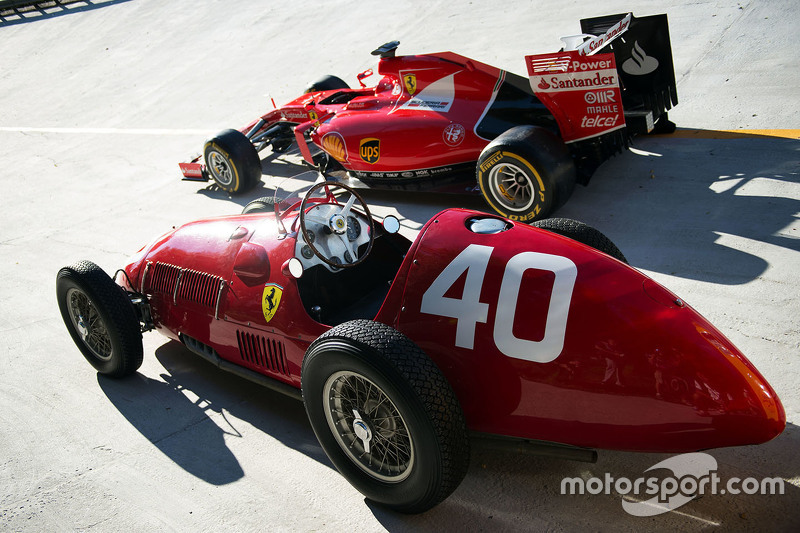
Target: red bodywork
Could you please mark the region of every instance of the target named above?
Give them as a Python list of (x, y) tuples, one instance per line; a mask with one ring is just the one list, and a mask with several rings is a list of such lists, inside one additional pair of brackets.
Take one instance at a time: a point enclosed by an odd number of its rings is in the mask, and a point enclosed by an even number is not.
[[(397, 263), (385, 273), (392, 281), (377, 315), (365, 316), (387, 324), (409, 336), (439, 366), (456, 393), (471, 431), (598, 448), (641, 451), (680, 452), (765, 442), (780, 434), (786, 424), (784, 410), (772, 387), (736, 347), (692, 308), (642, 273), (596, 250), (547, 231), (473, 211), (449, 209), (429, 221), (412, 244), (399, 236), (379, 235), (377, 241), (394, 237), (403, 242)], [(310, 343), (333, 325), (312, 319), (307, 300), (344, 283), (352, 294), (362, 290), (359, 276), (382, 269), (384, 249), (377, 245), (365, 263), (334, 274), (320, 265), (310, 266), (299, 280), (284, 274), (283, 264), (296, 255), (297, 234), (280, 235), (274, 215), (252, 214), (209, 219), (184, 225), (143, 248), (126, 270), (133, 286), (148, 296), (156, 328), (168, 336), (217, 354), (222, 359), (299, 389), (303, 356)], [(470, 229), (473, 220), (487, 221), (505, 230), (484, 235)], [(283, 220), (289, 228), (296, 214)]]
[[(597, 166), (626, 146), (631, 136), (652, 131), (655, 124), (677, 101), (666, 15), (639, 18), (616, 16), (582, 20), (585, 30), (601, 36), (586, 42), (581, 49), (550, 54), (529, 55), (524, 58), (528, 79), (451, 52), (395, 57), (396, 42), (383, 45), (377, 71), (380, 77), (375, 85), (367, 88), (361, 80), (372, 74), (371, 69), (358, 77), (362, 87), (317, 91), (305, 94), (265, 114), (239, 130), (260, 150), (271, 144), (285, 150), (286, 141), (296, 140), (306, 162), (325, 171), (345, 169), (349, 177), (356, 178), (371, 187), (408, 186), (445, 189), (457, 178), (475, 178), (475, 165), (483, 149), (492, 140), (516, 126), (537, 126), (553, 132), (564, 141), (576, 166), (580, 183), (587, 184)], [(200, 157), (180, 165), (185, 179), (203, 179), (206, 171)], [(644, 45), (654, 68), (635, 71), (625, 65), (632, 60), (641, 61), (640, 47), (632, 51), (634, 41)], [(330, 164), (313, 159), (308, 140), (334, 161)], [(621, 38), (613, 42), (625, 30), (630, 43)], [(453, 191), (468, 191), (474, 187), (456, 187)], [(585, 46), (597, 42), (597, 48)]]

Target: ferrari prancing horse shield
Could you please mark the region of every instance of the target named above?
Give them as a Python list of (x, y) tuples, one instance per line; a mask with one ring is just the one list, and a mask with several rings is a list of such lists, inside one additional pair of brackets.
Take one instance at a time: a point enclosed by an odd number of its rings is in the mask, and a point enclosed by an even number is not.
[(277, 310), (282, 296), (282, 287), (276, 284), (273, 283), (265, 285), (262, 297), (262, 309), (266, 322), (270, 322)]
[(403, 78), (405, 87), (409, 95), (413, 95), (416, 91), (417, 87), (416, 78), (415, 74), (407, 74), (403, 76)]

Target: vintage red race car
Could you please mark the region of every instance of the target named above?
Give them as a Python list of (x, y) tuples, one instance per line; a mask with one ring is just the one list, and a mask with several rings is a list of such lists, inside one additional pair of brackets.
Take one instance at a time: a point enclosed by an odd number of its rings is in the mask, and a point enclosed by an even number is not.
[(303, 400), (314, 432), (336, 468), (368, 498), (404, 512), (421, 512), (440, 502), (457, 487), (468, 468), (470, 438), (504, 438), (577, 459), (593, 460), (595, 448), (655, 452), (680, 452), (762, 443), (783, 432), (786, 416), (777, 394), (757, 370), (726, 337), (679, 297), (627, 264), (619, 250), (597, 230), (566, 219), (549, 219), (528, 225), (477, 211), (450, 208), (431, 218), (412, 242), (399, 234), (396, 217), (376, 221), (358, 194), (340, 183), (320, 182), (292, 201), (274, 202), (274, 211), (204, 219), (176, 228), (143, 247), (113, 279), (87, 260), (58, 271), (57, 298), (66, 327), (83, 355), (100, 373), (118, 377), (135, 373), (143, 360), (142, 332), (155, 329), (217, 366)]
[(624, 14), (581, 20), (583, 34), (565, 38), (565, 49), (557, 53), (526, 56), (529, 79), (450, 52), (396, 57), (397, 41), (385, 44), (372, 53), (380, 56), (377, 85), (368, 88), (362, 80), (372, 74), (371, 69), (357, 76), (361, 87), (352, 90), (340, 79), (329, 75), (310, 85), (307, 93), (267, 113), (242, 128), (225, 130), (205, 143), (204, 154), (180, 165), (184, 179), (214, 180), (219, 187), (233, 194), (249, 190), (261, 179), (262, 169), (258, 153), (268, 146), (280, 153), (296, 142), (305, 161), (329, 177), (375, 188), (430, 189), (449, 192), (480, 192), (492, 210), (512, 220), (530, 221), (548, 216), (569, 199), (576, 182), (585, 185), (600, 164), (627, 146), (633, 135), (655, 131), (669, 132), (675, 129), (666, 112), (678, 102), (666, 14), (638, 18)]

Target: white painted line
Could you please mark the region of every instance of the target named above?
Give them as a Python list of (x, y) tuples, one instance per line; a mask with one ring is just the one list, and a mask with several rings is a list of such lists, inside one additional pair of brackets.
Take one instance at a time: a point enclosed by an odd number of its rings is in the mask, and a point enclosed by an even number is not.
[(7, 132), (36, 133), (54, 133), (77, 134), (112, 134), (135, 135), (201, 135), (206, 136), (210, 135), (210, 130), (190, 129), (136, 129), (114, 128), (75, 128), (53, 127), (49, 128), (29, 127), (4, 127), (0, 126), (0, 131)]

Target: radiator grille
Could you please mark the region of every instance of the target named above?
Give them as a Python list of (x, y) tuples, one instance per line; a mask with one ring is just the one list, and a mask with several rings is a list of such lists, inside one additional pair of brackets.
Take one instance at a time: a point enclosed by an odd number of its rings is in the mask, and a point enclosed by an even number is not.
[(241, 359), (261, 369), (272, 372), (282, 374), (289, 377), (290, 373), (286, 362), (285, 351), (283, 343), (272, 339), (268, 339), (262, 336), (242, 331), (237, 331), (237, 337)]
[(148, 273), (148, 278), (144, 281), (151, 290), (171, 295), (177, 298), (194, 302), (210, 307), (215, 307), (221, 281), (220, 277), (190, 269), (184, 269), (167, 263), (155, 262)]

